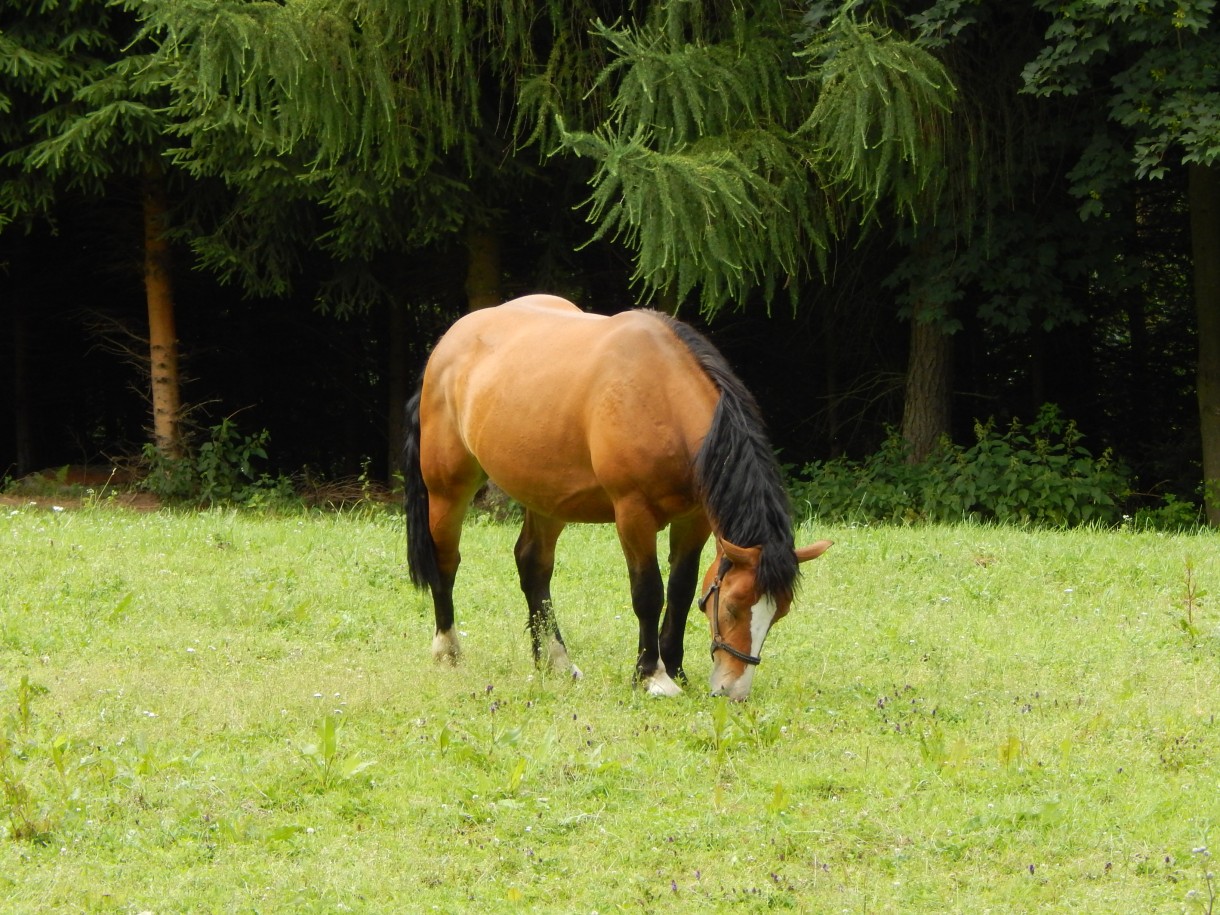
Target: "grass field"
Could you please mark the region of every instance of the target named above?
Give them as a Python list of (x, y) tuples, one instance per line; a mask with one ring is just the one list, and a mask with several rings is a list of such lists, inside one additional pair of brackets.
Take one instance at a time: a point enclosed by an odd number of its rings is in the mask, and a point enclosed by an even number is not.
[(100, 507), (61, 512), (15, 507), (0, 512), (0, 904), (3, 912), (648, 912), (793, 910), (807, 912), (1217, 912), (1208, 843), (1220, 839), (1220, 609), (1207, 594), (1220, 576), (1216, 537), (974, 528), (817, 529), (837, 546), (809, 566), (794, 612), (774, 629), (749, 702), (738, 706), (706, 697), (708, 635), (701, 615), (692, 614), (687, 653), (691, 685), (680, 699), (652, 700), (630, 688), (635, 638), (622, 559), (610, 528), (571, 528), (561, 541), (555, 588), (559, 618), (583, 681), (534, 671), (510, 553), (516, 530), (481, 522), (468, 528), (457, 598), (466, 657), (456, 670), (432, 666), (430, 605), (405, 580), (402, 520), (391, 514), (263, 516), (224, 512), (143, 514)]

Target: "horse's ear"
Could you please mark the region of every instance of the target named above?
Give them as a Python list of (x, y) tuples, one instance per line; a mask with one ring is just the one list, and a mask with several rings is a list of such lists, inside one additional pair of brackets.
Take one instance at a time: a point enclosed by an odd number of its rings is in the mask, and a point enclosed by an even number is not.
[(796, 556), (799, 564), (815, 558), (821, 555), (833, 545), (833, 541), (827, 540), (820, 540), (808, 546), (802, 547), (796, 550)]
[(731, 561), (733, 565), (745, 568), (753, 568), (757, 565), (761, 552), (761, 547), (743, 547), (737, 546), (722, 538), (718, 538), (718, 545), (723, 555)]

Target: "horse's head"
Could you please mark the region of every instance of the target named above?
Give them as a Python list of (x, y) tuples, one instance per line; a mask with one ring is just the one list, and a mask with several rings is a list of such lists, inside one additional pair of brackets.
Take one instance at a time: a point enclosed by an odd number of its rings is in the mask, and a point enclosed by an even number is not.
[[(762, 645), (772, 625), (789, 612), (792, 596), (780, 597), (759, 593), (756, 580), (761, 547), (740, 547), (717, 537), (717, 553), (704, 578), (700, 607), (708, 617), (712, 638), (713, 669), (711, 675), (712, 695), (723, 695), (734, 700), (745, 700), (749, 695), (755, 668), (760, 662)], [(795, 551), (798, 563), (818, 557), (832, 545), (831, 541), (823, 540)]]

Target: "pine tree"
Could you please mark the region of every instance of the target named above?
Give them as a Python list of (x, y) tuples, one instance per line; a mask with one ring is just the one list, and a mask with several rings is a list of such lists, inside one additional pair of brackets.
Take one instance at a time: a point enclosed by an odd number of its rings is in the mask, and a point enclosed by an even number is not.
[(0, 120), (0, 231), (10, 236), (40, 220), (54, 219), (56, 208), (75, 196), (100, 197), (122, 179), (137, 179), (144, 184), (145, 274), (150, 332), (150, 384), (156, 446), (167, 456), (180, 451), (179, 409), (180, 401), (172, 284), (166, 235), (168, 203), (159, 157), (164, 120), (161, 114), (160, 78), (140, 48), (131, 46), (135, 20), (119, 6), (92, 0), (28, 0), (7, 5), (0, 21), (0, 108), (7, 116)]
[(597, 161), (588, 211), (598, 237), (613, 237), (630, 247), (636, 259), (635, 277), (647, 292), (685, 299), (697, 290), (702, 309), (710, 315), (728, 302), (740, 303), (757, 287), (769, 300), (784, 288), (794, 302), (803, 282), (823, 266), (832, 240), (875, 217), (881, 207), (911, 218), (934, 197), (953, 86), (945, 69), (924, 49), (882, 25), (858, 19), (849, 8), (832, 15), (798, 15), (783, 3), (753, 4), (748, 13), (731, 3), (656, 2), (637, 25), (598, 26), (595, 34), (614, 54), (593, 88), (605, 97), (610, 117), (605, 123), (561, 124), (564, 148)]
[[(515, 152), (518, 136), (532, 128), (516, 116), (518, 85), (532, 74), (548, 73), (562, 93), (569, 94), (581, 67), (570, 60), (574, 38), (596, 14), (592, 4), (537, 0), (396, 3), (391, 0), (294, 0), (281, 4), (152, 0), (145, 5), (145, 32), (162, 44), (162, 59), (173, 68), (171, 114), (179, 141), (173, 160), (199, 179), (223, 181), (237, 197), (237, 212), (196, 227), (194, 246), (205, 266), (255, 292), (283, 294), (298, 271), (302, 252), (312, 248), (345, 265), (368, 265), (387, 253), (397, 257), (449, 238), (464, 238), (471, 258), (467, 284), (472, 301), (484, 302), (498, 290), (499, 223), (532, 174)], [(370, 296), (392, 299), (397, 291), (370, 287), (367, 272), (348, 270), (348, 277), (363, 276), (361, 290), (339, 282), (328, 287), (331, 305), (340, 309), (368, 306)]]

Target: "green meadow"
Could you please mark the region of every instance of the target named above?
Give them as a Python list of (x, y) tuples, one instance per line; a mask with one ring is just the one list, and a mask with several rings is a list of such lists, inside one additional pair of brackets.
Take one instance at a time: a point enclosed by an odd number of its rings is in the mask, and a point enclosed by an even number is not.
[(139, 513), (100, 506), (65, 512), (7, 505), (0, 514), (0, 904), (3, 912), (846, 912), (1210, 912), (1217, 910), (1211, 844), (1220, 852), (1220, 610), (1211, 596), (1220, 574), (1216, 536), (955, 526), (805, 529), (798, 539), (834, 538), (835, 548), (807, 567), (794, 611), (772, 631), (749, 703), (709, 699), (706, 622), (694, 612), (687, 635), (688, 689), (680, 699), (654, 700), (631, 688), (636, 628), (613, 529), (574, 526), (562, 537), (554, 589), (559, 619), (582, 681), (534, 670), (511, 553), (516, 529), (476, 519), (467, 529), (457, 596), (465, 656), (454, 670), (431, 663), (431, 603), (406, 580), (402, 518), (372, 509), (339, 514)]

